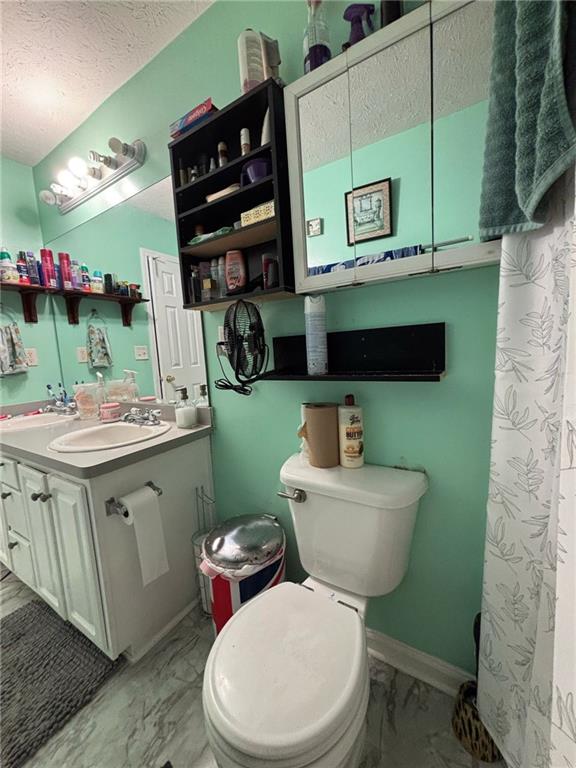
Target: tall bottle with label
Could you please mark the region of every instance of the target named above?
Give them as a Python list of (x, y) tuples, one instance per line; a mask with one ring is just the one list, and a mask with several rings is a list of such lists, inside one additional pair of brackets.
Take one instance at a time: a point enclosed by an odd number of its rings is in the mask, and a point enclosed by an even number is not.
[(327, 336), (326, 325), (326, 319), (325, 300), (323, 296), (305, 296), (305, 327), (306, 339), (307, 371), (309, 375), (324, 375), (328, 373)]
[(308, 20), (304, 35), (304, 72), (307, 73), (315, 69), (331, 59), (329, 33), (324, 3), (320, 0), (307, 0), (308, 10)]
[(340, 465), (347, 468), (359, 468), (363, 466), (364, 462), (364, 436), (362, 408), (356, 405), (355, 406), (354, 395), (350, 394), (345, 396), (345, 405), (338, 408), (340, 458)]

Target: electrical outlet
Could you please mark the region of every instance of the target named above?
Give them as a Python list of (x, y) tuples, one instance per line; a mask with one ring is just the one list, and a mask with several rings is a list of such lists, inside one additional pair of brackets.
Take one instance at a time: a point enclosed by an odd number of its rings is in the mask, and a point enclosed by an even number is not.
[(224, 326), (220, 325), (219, 327), (218, 325), (218, 342), (223, 342), (225, 341), (224, 330)]
[(76, 354), (77, 362), (80, 363), (87, 363), (88, 361), (87, 350), (85, 346), (81, 346), (76, 348)]
[(33, 367), (38, 366), (38, 356), (36, 348), (26, 348), (25, 351), (27, 359), (28, 365), (29, 367)]
[(136, 360), (148, 360), (149, 356), (148, 347), (144, 345), (140, 346), (134, 346), (134, 356)]

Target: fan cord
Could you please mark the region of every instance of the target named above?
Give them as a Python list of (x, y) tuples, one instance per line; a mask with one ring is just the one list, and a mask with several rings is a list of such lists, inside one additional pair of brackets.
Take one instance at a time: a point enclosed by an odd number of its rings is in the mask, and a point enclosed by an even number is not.
[[(215, 381), (214, 385), (216, 389), (229, 391), (233, 391), (239, 394), (247, 396), (251, 395), (252, 391), (250, 384), (262, 378), (261, 374), (245, 382), (239, 382), (238, 373), (236, 370), (235, 375), (238, 381), (237, 385), (230, 381), (225, 372), (222, 363), (221, 356), (217, 354), (217, 356), (223, 377)], [(265, 360), (263, 366), (264, 371), (267, 367), (269, 356), (269, 349), (267, 345), (265, 345)], [(221, 343), (220, 341), (217, 345), (218, 347)]]

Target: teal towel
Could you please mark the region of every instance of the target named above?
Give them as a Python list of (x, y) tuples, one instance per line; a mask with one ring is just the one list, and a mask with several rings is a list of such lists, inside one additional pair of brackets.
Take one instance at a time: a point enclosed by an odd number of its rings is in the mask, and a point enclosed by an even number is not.
[[(491, 82), (480, 213), (480, 238), (488, 240), (506, 233), (533, 230), (546, 222), (546, 194), (550, 187), (576, 160), (576, 130), (569, 111), (564, 78), (564, 46), (566, 34), (566, 9), (560, 0), (500, 0), (495, 7)], [(567, 50), (566, 56), (576, 56), (574, 50)]]

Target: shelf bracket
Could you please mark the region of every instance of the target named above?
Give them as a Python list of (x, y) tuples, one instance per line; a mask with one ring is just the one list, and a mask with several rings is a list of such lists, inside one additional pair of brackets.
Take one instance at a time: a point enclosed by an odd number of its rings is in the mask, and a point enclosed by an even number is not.
[(73, 296), (64, 296), (65, 300), (67, 313), (68, 323), (72, 325), (79, 325), (79, 307), (81, 299), (85, 297), (79, 295)]
[(125, 303), (119, 302), (120, 306), (121, 313), (122, 319), (122, 323), (124, 327), (131, 327), (132, 321), (132, 316), (134, 304), (132, 303)]
[(27, 323), (37, 323), (38, 321), (36, 302), (38, 292), (34, 291), (20, 291), (24, 320)]

